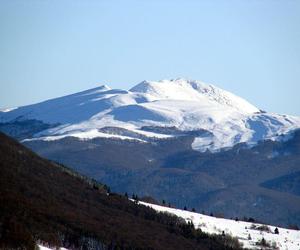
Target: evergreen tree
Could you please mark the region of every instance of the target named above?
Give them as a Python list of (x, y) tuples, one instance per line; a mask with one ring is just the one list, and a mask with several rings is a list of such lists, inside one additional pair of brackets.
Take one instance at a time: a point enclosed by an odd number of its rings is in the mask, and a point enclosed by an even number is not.
[(263, 238), (262, 239), (260, 243), (262, 246), (266, 246), (267, 244), (266, 240)]

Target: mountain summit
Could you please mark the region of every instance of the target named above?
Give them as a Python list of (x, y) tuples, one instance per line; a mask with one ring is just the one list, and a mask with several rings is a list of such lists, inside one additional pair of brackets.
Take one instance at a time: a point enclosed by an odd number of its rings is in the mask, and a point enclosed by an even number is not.
[(22, 107), (6, 112), (0, 112), (0, 122), (9, 124), (31, 120), (39, 121), (48, 126), (35, 130), (33, 134), (24, 138), (30, 140), (56, 140), (70, 136), (85, 139), (100, 137), (119, 139), (135, 140), (145, 143), (154, 139), (164, 139), (188, 133), (196, 135), (191, 145), (193, 149), (201, 151), (209, 150), (213, 152), (225, 148), (229, 148), (238, 143), (254, 144), (259, 141), (268, 139), (277, 140), (288, 134), (293, 130), (300, 127), (300, 118), (291, 116), (266, 113), (261, 111), (245, 100), (229, 92), (212, 85), (197, 81), (181, 79), (153, 81), (143, 81), (129, 90), (112, 89), (105, 85), (93, 89), (27, 106)]
[(173, 80), (151, 81), (144, 81), (129, 90), (129, 91), (142, 93), (154, 96), (159, 100), (168, 99), (175, 100), (194, 101), (203, 103), (208, 102), (217, 103), (237, 110), (241, 112), (248, 113), (252, 113), (257, 112), (260, 110), (243, 99), (227, 91), (221, 89), (211, 84), (206, 84), (200, 81), (188, 80), (181, 78)]

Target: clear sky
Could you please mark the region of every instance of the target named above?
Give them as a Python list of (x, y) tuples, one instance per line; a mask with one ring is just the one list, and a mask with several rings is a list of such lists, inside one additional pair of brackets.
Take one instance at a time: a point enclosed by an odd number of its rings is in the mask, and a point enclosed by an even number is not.
[(0, 107), (4, 108), (28, 104), (106, 84), (114, 88), (129, 88), (145, 79), (154, 80), (182, 77), (200, 80), (211, 83), (241, 96), (260, 108), (272, 112), (300, 115), (300, 1), (278, 0), (269, 1), (265, 0), (209, 0), (205, 1), (195, 0), (99, 0), (95, 1), (59, 0), (42, 0), (32, 1), (0, 0)]

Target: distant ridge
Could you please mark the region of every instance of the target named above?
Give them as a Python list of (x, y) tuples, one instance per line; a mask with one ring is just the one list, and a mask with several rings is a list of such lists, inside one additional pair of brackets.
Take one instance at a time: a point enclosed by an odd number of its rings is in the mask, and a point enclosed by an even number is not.
[[(299, 117), (262, 112), (256, 107), (245, 100), (229, 92), (212, 85), (198, 81), (179, 78), (174, 80), (150, 81), (143, 81), (129, 90), (112, 89), (105, 85), (77, 93), (14, 109), (10, 111), (0, 113), (0, 124), (7, 123), (11, 124), (16, 121), (37, 120), (42, 122), (51, 128), (36, 130), (24, 140), (58, 140), (70, 136), (82, 139), (105, 138), (132, 140), (147, 142), (154, 138), (162, 139), (177, 136), (179, 133), (149, 132), (142, 128), (147, 127), (176, 128), (184, 133), (199, 130), (208, 132), (195, 137), (191, 145), (193, 149), (203, 152), (207, 150), (214, 152), (230, 148), (239, 143), (246, 143), (251, 146), (262, 140), (281, 140), (284, 136), (288, 136), (290, 132), (300, 127), (300, 121)], [(112, 132), (107, 132), (107, 127), (116, 129)], [(124, 134), (124, 129), (130, 132)]]

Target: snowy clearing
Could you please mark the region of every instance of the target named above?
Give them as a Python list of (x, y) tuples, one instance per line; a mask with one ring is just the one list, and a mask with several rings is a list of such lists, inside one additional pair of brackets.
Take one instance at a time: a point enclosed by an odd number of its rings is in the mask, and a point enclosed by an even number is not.
[(167, 212), (178, 216), (183, 218), (187, 221), (193, 222), (195, 228), (199, 228), (203, 231), (212, 234), (222, 234), (223, 230), (224, 233), (232, 236), (237, 237), (240, 242), (243, 243), (243, 247), (253, 249), (263, 249), (262, 247), (257, 245), (257, 242), (261, 241), (263, 237), (266, 241), (268, 243), (276, 249), (275, 246), (281, 250), (300, 250), (300, 231), (288, 229), (277, 227), (279, 231), (279, 235), (274, 233), (276, 227), (274, 226), (248, 222), (231, 220), (229, 219), (218, 218), (197, 213), (178, 209), (161, 206), (143, 202), (139, 202), (139, 204), (145, 205), (150, 207), (160, 212)]

